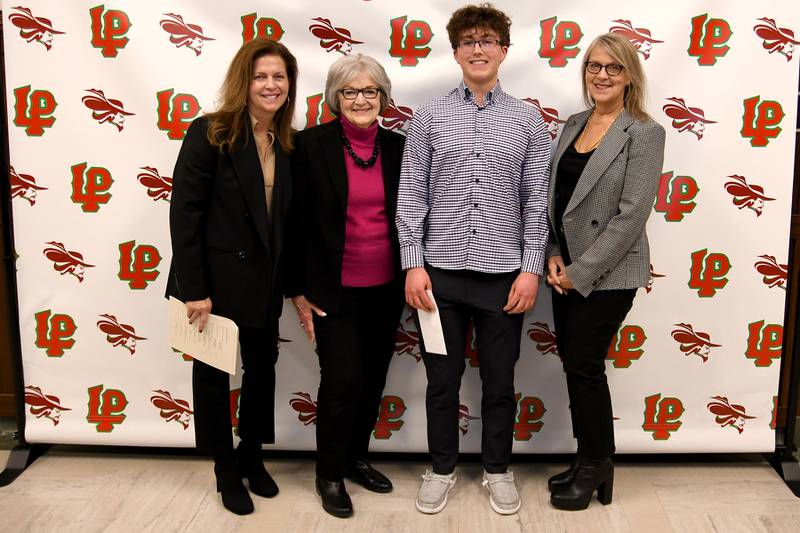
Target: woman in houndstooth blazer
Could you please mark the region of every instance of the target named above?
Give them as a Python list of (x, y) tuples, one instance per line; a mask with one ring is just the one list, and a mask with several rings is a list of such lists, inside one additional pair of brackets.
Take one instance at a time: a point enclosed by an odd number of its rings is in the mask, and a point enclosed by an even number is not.
[(554, 156), (549, 193), (549, 216), (551, 230), (547, 253), (548, 263), (547, 281), (553, 288), (553, 310), (558, 349), (563, 361), (567, 382), (574, 436), (578, 442), (578, 452), (572, 467), (548, 480), (552, 505), (561, 509), (577, 510), (586, 508), (595, 490), (603, 505), (612, 502), (613, 466), (610, 457), (614, 450), (612, 409), (604, 362), (610, 342), (631, 307), (637, 288), (645, 286), (649, 279), (649, 250), (645, 227), (656, 193), (663, 160), (665, 131), (643, 111), (645, 78), (636, 50), (626, 38), (610, 33), (596, 38), (586, 51), (583, 72), (583, 93), (589, 109), (570, 117), (565, 125)]

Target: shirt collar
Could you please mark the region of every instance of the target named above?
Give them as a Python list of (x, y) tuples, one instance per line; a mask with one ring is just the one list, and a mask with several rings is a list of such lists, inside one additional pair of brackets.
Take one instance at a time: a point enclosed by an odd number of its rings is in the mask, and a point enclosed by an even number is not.
[[(486, 106), (490, 105), (497, 100), (500, 96), (504, 94), (499, 79), (494, 86), (486, 95), (484, 104)], [(458, 87), (458, 91), (461, 97), (465, 101), (469, 101), (470, 99), (474, 99), (472, 91), (467, 86), (462, 79)]]

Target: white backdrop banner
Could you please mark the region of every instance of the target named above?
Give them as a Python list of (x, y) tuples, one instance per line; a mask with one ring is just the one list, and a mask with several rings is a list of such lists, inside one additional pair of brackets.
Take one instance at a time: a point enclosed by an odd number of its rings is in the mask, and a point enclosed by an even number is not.
[[(276, 2), (120, 1), (2, 0), (14, 223), (26, 405), (26, 438), (29, 442), (177, 446), (194, 446), (190, 356), (172, 351), (167, 344), (167, 302), (163, 296), (170, 257), (168, 221), (172, 168), (190, 120), (212, 109), (229, 61), (242, 43), (257, 36), (280, 40), (297, 56), (300, 68), (296, 128), (302, 129), (332, 118), (322, 96), (328, 66), (342, 54), (361, 53), (378, 58), (392, 78), (394, 104), (380, 120), (384, 127), (403, 132), (417, 105), (456, 86), (461, 76), (444, 29), (450, 14), (461, 2), (340, 0)], [(785, 295), (799, 62), (794, 49), (800, 42), (800, 3), (775, 0), (710, 2), (677, 0), (668, 4), (631, 1), (508, 2), (495, 2), (512, 17), (512, 45), (500, 72), (504, 90), (541, 110), (555, 142), (564, 119), (581, 109), (580, 80), (583, 51), (596, 34), (621, 32), (637, 46), (649, 80), (648, 110), (667, 130), (666, 156), (657, 199), (648, 224), (652, 250), (652, 285), (642, 290), (609, 350), (607, 368), (612, 389), (618, 452), (768, 451), (773, 448)], [(555, 343), (548, 290), (542, 288), (536, 308), (526, 316), (516, 383), (518, 411), (514, 434), (514, 452), (565, 452), (573, 449), (565, 381)], [(426, 449), (424, 394), (426, 382), (416, 331), (406, 311), (398, 328), (397, 344), (371, 449), (421, 451)], [(289, 305), (282, 320), (276, 411), (278, 449), (313, 449), (319, 365)], [(480, 383), (473, 341), (461, 393), (462, 452), (480, 450)], [(231, 381), (232, 427), (237, 430), (238, 378)]]

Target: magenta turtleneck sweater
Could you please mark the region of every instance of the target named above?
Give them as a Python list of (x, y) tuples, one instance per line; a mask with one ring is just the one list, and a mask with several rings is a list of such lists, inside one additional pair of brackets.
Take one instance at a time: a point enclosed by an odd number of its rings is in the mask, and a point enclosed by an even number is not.
[[(365, 169), (356, 165), (352, 158), (343, 146), (348, 182), (348, 193), (342, 273), (342, 285), (346, 287), (364, 287), (385, 284), (394, 278), (393, 257), (386, 206), (380, 154), (374, 165)], [(377, 120), (369, 128), (358, 128), (342, 117), (340, 119), (345, 133), (355, 153), (363, 160), (368, 160), (372, 155), (378, 130)]]

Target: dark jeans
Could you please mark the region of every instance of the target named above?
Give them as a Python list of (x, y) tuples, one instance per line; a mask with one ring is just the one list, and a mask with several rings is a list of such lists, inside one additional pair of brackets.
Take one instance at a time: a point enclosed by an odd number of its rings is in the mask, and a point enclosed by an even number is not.
[(573, 434), (577, 440), (580, 456), (591, 459), (600, 459), (608, 457), (615, 451), (612, 406), (605, 370), (605, 361), (611, 341), (631, 307), (637, 289), (597, 290), (585, 298), (574, 290), (570, 290), (566, 295), (560, 295), (553, 291), (553, 308), (557, 345), (566, 374)]
[(516, 407), (514, 396), (514, 369), (519, 356), (523, 314), (510, 315), (501, 310), (507, 301), (509, 291), (518, 273), (488, 274), (471, 271), (449, 271), (426, 266), (442, 322), (447, 355), (428, 354), (423, 348), (423, 360), (426, 368), (428, 383), (426, 395), (427, 427), (428, 444), (434, 472), (438, 474), (448, 474), (454, 471), (457, 460), (459, 444), (458, 418), (459, 414), (459, 391), (464, 370), (468, 323), (471, 318), (474, 323), (482, 391), (481, 415), (482, 421), (482, 459), (485, 470), (490, 473), (501, 473), (506, 471), (510, 460)]
[(317, 454), (316, 474), (327, 481), (341, 481), (346, 474), (348, 466), (366, 457), (371, 436), (378, 414), (388, 369), (394, 350), (397, 328), (403, 308), (403, 286), (398, 280), (387, 284), (373, 287), (343, 288), (341, 303), (337, 312), (328, 312), (327, 317), (313, 316), (320, 367), (320, 383), (317, 401), (317, 422), (316, 426)]
[[(242, 365), (244, 370), (239, 401), (239, 419), (238, 432), (241, 439), (253, 443), (274, 443), (275, 365), (278, 356), (276, 323), (275, 327), (259, 329), (246, 327), (239, 328)], [(229, 374), (197, 360), (193, 360), (193, 371), (194, 423), (197, 449), (202, 453), (218, 457), (230, 456), (233, 452)]]

